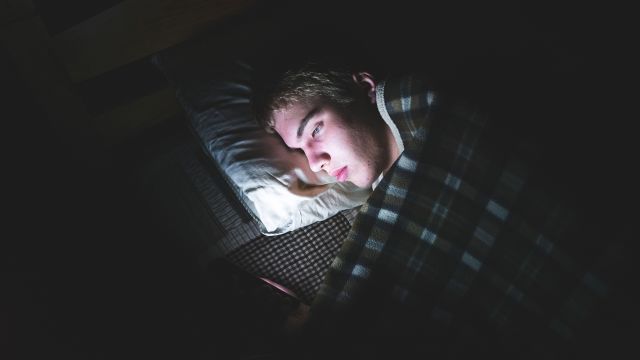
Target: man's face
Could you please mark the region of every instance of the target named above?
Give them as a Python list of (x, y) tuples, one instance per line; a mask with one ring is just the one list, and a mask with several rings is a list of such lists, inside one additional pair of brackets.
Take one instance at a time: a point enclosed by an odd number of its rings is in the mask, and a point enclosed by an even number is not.
[(348, 119), (333, 106), (324, 104), (318, 101), (308, 103), (296, 103), (273, 113), (275, 121), (275, 130), (290, 148), (303, 150), (306, 156), (312, 171), (316, 172), (323, 170), (340, 181), (350, 181), (359, 187), (368, 188), (377, 178), (383, 169), (384, 154), (381, 146), (380, 129), (376, 129), (375, 119), (366, 119), (372, 115), (368, 112), (350, 113)]

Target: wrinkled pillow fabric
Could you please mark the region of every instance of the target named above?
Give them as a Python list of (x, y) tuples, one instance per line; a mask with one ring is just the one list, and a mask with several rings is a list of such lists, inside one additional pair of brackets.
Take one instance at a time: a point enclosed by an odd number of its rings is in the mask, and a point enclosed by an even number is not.
[[(250, 102), (253, 70), (248, 64), (238, 61), (229, 63), (222, 69), (202, 71), (200, 76), (191, 68), (188, 76), (170, 76), (174, 73), (162, 68), (162, 57), (156, 57), (155, 62), (165, 73), (176, 88), (177, 97), (184, 109), (199, 140), (225, 175), (246, 207), (259, 222), (262, 234), (277, 235), (329, 218), (340, 211), (361, 205), (369, 195), (369, 190), (361, 189), (350, 183), (337, 183), (324, 172), (316, 173), (312, 172), (303, 153), (288, 149), (277, 135), (267, 133), (260, 128), (252, 114)], [(293, 191), (300, 182), (308, 184), (326, 184), (326, 190), (314, 195), (300, 195)]]

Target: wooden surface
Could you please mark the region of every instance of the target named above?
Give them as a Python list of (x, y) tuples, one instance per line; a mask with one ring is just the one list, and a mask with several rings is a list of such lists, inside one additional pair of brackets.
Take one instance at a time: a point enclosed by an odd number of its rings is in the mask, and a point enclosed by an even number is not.
[(226, 17), (243, 12), (255, 4), (258, 0), (128, 0), (59, 34), (52, 39), (52, 46), (55, 53), (64, 65), (73, 82), (80, 82), (139, 59), (183, 41), (207, 26)]
[(18, 70), (22, 79), (46, 114), (47, 119), (57, 133), (51, 135), (65, 138), (90, 137), (93, 131), (89, 126), (90, 117), (82, 100), (77, 94), (70, 83), (63, 69), (49, 50), (49, 37), (44, 25), (39, 16), (32, 16), (25, 19), (13, 22), (5, 27), (2, 34), (3, 42), (7, 50)]
[(0, 25), (8, 24), (9, 23), (22, 18), (34, 12), (35, 8), (32, 0), (0, 0)]
[[(176, 100), (173, 89), (165, 88), (131, 101), (97, 116), (92, 115), (79, 92), (81, 88), (78, 83), (123, 66), (186, 40), (203, 29), (255, 5), (258, 0), (127, 0), (53, 37), (49, 36), (43, 21), (39, 16), (32, 0), (0, 0), (1, 40), (18, 71), (19, 75), (43, 110), (55, 133), (50, 135), (67, 142), (90, 144), (102, 149), (117, 145), (123, 141), (167, 120), (179, 118), (182, 111)], [(223, 48), (234, 48), (241, 39), (251, 38), (246, 29), (230, 34), (220, 34), (216, 43)]]
[(139, 98), (132, 102), (118, 107), (106, 113), (99, 116), (94, 119), (95, 126), (102, 141), (105, 146), (113, 146), (118, 144), (122, 141), (145, 130), (177, 116), (182, 112), (175, 96), (175, 90), (171, 88), (165, 88), (149, 95)]

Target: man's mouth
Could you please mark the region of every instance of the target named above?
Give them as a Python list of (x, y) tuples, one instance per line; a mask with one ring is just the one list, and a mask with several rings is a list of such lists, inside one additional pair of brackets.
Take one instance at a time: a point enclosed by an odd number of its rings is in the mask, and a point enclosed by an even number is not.
[(343, 167), (333, 171), (330, 175), (336, 178), (339, 182), (343, 182), (346, 181), (348, 175), (348, 171), (347, 166), (343, 166)]

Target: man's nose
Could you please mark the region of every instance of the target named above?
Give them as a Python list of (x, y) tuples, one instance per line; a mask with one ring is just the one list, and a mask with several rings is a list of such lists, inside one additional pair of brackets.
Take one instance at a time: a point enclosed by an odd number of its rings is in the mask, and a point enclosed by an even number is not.
[(306, 152), (307, 159), (309, 164), (310, 168), (313, 172), (317, 172), (324, 169), (327, 165), (329, 163), (330, 157), (327, 153), (323, 152), (313, 153), (315, 152)]

